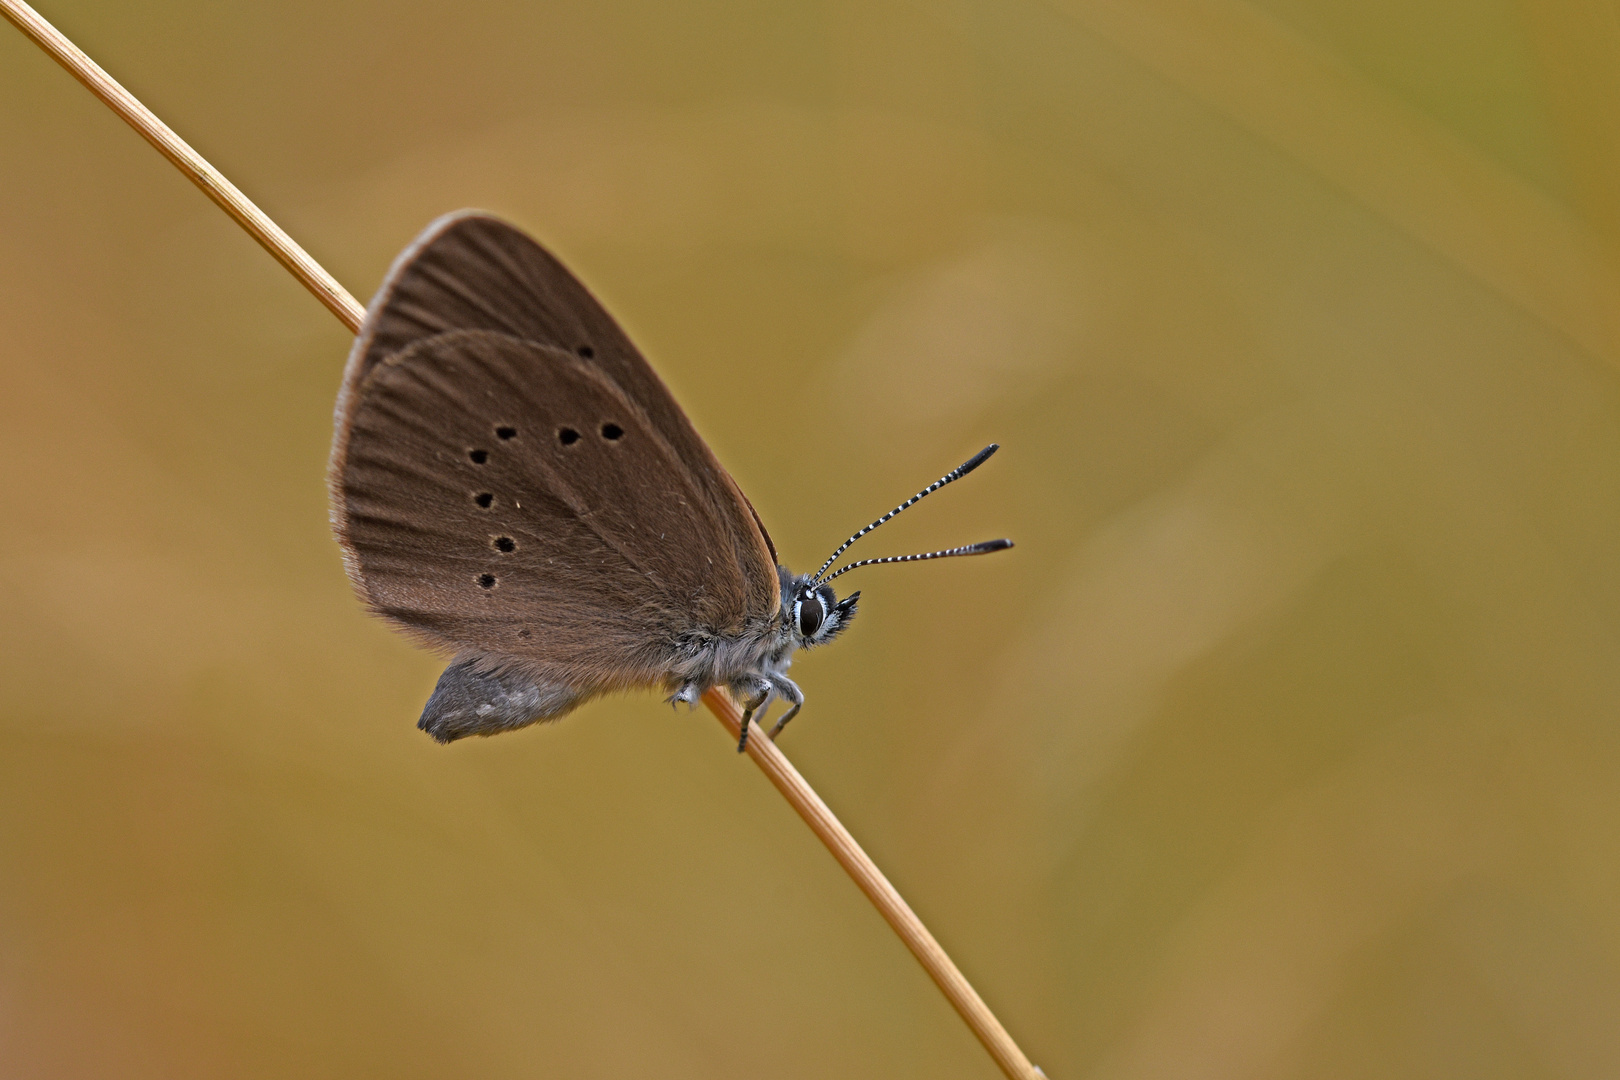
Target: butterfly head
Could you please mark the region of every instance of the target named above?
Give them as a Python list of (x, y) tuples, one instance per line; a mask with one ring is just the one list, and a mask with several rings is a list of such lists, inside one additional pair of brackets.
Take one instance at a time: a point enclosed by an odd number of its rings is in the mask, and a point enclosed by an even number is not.
[(862, 566), (984, 554), (1012, 548), (1012, 541), (1004, 539), (989, 541), (933, 552), (858, 560), (829, 573), (838, 556), (858, 540), (930, 494), (973, 471), (999, 449), (998, 444), (991, 444), (960, 466), (875, 521), (858, 531), (838, 547), (814, 575), (795, 575), (778, 566), (781, 586), (783, 628), (787, 631), (796, 647), (806, 647), (830, 641), (852, 620), (860, 593), (856, 592), (839, 602), (829, 583), (836, 578)]
[(843, 630), (854, 617), (860, 592), (854, 593), (842, 601), (838, 600), (831, 586), (816, 582), (811, 575), (801, 575), (792, 579), (790, 586), (783, 591), (783, 618), (798, 647), (807, 647), (827, 642)]

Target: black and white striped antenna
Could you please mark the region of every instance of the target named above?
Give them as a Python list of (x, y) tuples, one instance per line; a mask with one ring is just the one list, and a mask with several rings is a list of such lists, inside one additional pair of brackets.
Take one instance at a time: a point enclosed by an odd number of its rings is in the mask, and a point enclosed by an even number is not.
[[(982, 464), (999, 449), (999, 444), (992, 443), (964, 463), (875, 521), (858, 531), (836, 549), (812, 579), (814, 583), (821, 583), (828, 569), (845, 550), (855, 542), (933, 492), (966, 475)], [(904, 556), (880, 560), (864, 560), (840, 569), (833, 577), (857, 566), (887, 561), (902, 561), (962, 554), (978, 554), (984, 552), (964, 548), (924, 555)], [(1004, 547), (1012, 546), (1010, 541), (996, 541)], [(983, 545), (969, 545), (973, 549), (983, 548)], [(997, 547), (983, 549), (985, 551), (1002, 549)]]
[(824, 584), (853, 569), (864, 566), (888, 563), (919, 561), (939, 558), (978, 555), (1012, 548), (1014, 544), (1010, 539), (998, 539), (935, 552), (859, 560), (844, 566), (822, 580), (819, 584)]

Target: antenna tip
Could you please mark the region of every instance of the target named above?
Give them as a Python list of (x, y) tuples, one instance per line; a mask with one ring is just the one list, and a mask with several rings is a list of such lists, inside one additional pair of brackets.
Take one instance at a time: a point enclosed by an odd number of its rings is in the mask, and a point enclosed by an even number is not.
[(990, 541), (981, 542), (972, 546), (974, 554), (983, 553), (988, 553), (1013, 548), (1015, 545), (1013, 541), (1004, 538)]
[(998, 444), (992, 443), (976, 454), (955, 471), (955, 477), (959, 478), (969, 473), (982, 464), (1000, 448)]

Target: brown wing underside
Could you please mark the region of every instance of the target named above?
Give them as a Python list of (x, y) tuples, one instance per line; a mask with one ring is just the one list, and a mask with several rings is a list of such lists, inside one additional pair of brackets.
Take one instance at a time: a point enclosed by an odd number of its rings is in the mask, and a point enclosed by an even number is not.
[[(553, 647), (583, 662), (566, 629), (614, 635), (616, 653), (646, 648), (651, 628), (721, 629), (776, 615), (779, 600), (774, 548), (747, 500), (698, 435), (663, 383), (608, 314), (563, 266), (522, 232), (486, 214), (462, 212), (435, 221), (398, 259), (374, 300), (349, 359), (338, 403), (330, 478), (334, 521), (355, 585), (372, 605), (409, 628), (445, 645), (517, 652), (497, 629), (529, 630), (524, 656)], [(498, 443), (492, 424), (525, 431), (578, 422), (580, 434), (600, 441), (600, 423), (558, 419), (573, 405), (628, 409), (624, 440), (610, 447), (640, 467), (655, 459), (634, 456), (656, 445), (656, 484), (686, 500), (686, 539), (644, 523), (646, 490), (564, 472), (543, 455), (505, 478), (515, 485), (534, 484), (526, 499), (513, 489), (511, 510), (522, 500), (533, 552), (548, 551), (552, 569), (560, 552), (592, 551), (593, 572), (533, 568), (524, 598), (530, 623), (508, 623), (518, 612), (500, 606), (520, 596), (501, 584), (479, 595), (478, 619), (464, 620), (455, 575), (409, 592), (407, 579), (424, 580), (418, 559), (449, 558), (459, 574), (473, 566), (451, 554), (452, 529), (487, 522), (464, 518), (472, 493), (451, 483), (443, 453), (467, 455), (475, 435)], [(569, 620), (605, 608), (611, 629)], [(635, 585), (605, 570), (613, 561), (642, 575)], [(465, 446), (425, 441), (453, 431)], [(515, 441), (499, 469), (518, 469)], [(541, 624), (545, 618), (550, 646), (533, 645)], [(414, 395), (435, 402), (435, 413), (423, 413)], [(674, 512), (655, 500), (656, 516)]]
[(464, 329), (493, 330), (577, 354), (603, 372), (644, 409), (712, 500), (735, 518), (741, 563), (776, 589), (776, 550), (738, 487), (714, 457), (658, 375), (600, 303), (556, 258), (518, 228), (480, 211), (459, 211), (437, 219), (398, 257), (371, 305), (348, 362), (338, 418), (341, 427), (345, 402), (373, 366), (415, 342), (441, 332)]
[(362, 385), (341, 481), (346, 503), (346, 542), (372, 608), (435, 644), (520, 656), (535, 663), (538, 672), (574, 687), (654, 681), (669, 668), (674, 644), (693, 631), (736, 631), (749, 616), (750, 583), (735, 562), (724, 558), (728, 528), (649, 417), (612, 382), (576, 356), (488, 331), (460, 331), (431, 337), (376, 365)]

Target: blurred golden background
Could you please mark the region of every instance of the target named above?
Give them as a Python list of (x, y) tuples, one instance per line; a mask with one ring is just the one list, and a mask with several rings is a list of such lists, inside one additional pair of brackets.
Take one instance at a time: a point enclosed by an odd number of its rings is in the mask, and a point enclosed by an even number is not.
[[(810, 699), (783, 744), (1052, 1078), (1614, 1077), (1620, 1070), (1620, 17), (1611, 1), (1025, 0), (951, 3), (227, 3), (55, 1), (40, 10), (195, 145), (364, 300), (398, 249), (439, 212), (479, 205), (513, 218), (555, 249), (625, 323), (760, 510), (790, 566), (811, 568), (848, 533), (994, 438), (1006, 448), (989, 466), (861, 544), (873, 556), (1012, 535), (1019, 549), (993, 559), (861, 571), (861, 621), (793, 670)], [(413, 727), (441, 664), (360, 613), (327, 528), (323, 472), (347, 333), (223, 215), (21, 34), (0, 32), (0, 1073), (8, 1077), (993, 1077), (994, 1067), (897, 940), (710, 716), (671, 713), (652, 696), (597, 702), (557, 725), (439, 748)]]

